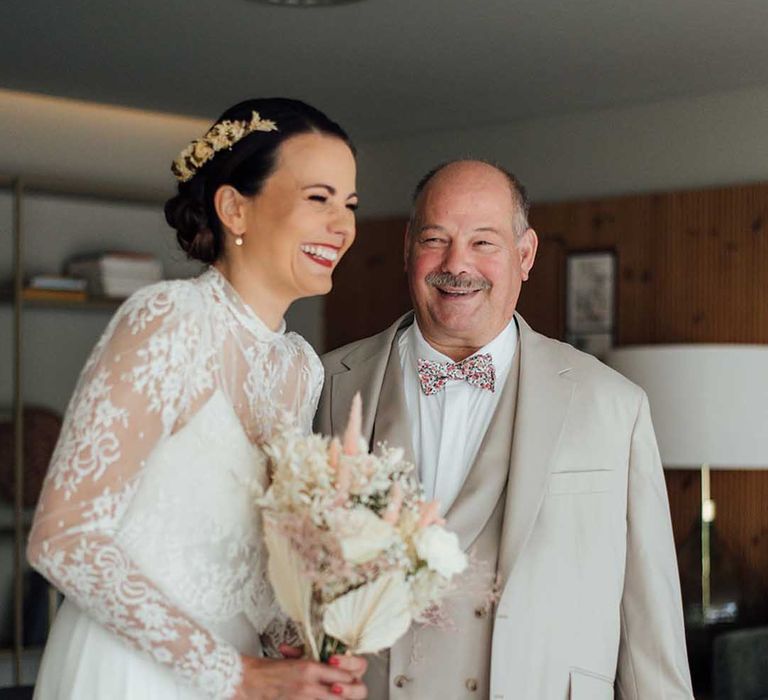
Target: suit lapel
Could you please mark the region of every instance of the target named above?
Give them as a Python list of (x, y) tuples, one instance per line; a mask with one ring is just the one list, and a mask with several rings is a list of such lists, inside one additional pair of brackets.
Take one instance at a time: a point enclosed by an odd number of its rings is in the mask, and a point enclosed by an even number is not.
[(372, 442), (374, 446), (381, 442), (386, 442), (389, 446), (402, 448), (404, 452), (404, 459), (414, 464), (413, 441), (408, 419), (401, 366), (398, 349), (393, 341), (391, 348), (375, 413)]
[(520, 316), (516, 316), (521, 332), (519, 385), (503, 528), (500, 546), (499, 572), (502, 586), (505, 585), (517, 559), (529, 537), (546, 492), (547, 483), (576, 385), (568, 375), (569, 366), (563, 362), (558, 345), (534, 332)]
[[(359, 345), (341, 360), (347, 371), (335, 374), (330, 377), (331, 405), (331, 434), (341, 436), (346, 426), (352, 399), (357, 391), (361, 392), (363, 408), (362, 435), (371, 443), (373, 428), (385, 373), (388, 365), (393, 343), (399, 329), (408, 324), (412, 318), (412, 313), (408, 313), (399, 319), (370, 343)], [(401, 445), (393, 443), (393, 447)]]
[[(402, 317), (372, 342), (357, 346), (341, 360), (347, 371), (340, 372), (330, 377), (331, 404), (330, 409), (332, 434), (340, 435), (345, 428), (350, 404), (355, 392), (360, 390), (363, 403), (363, 417), (362, 432), (373, 448), (377, 442), (385, 441), (393, 447), (403, 447), (406, 459), (413, 461), (412, 440), (408, 426), (400, 365), (395, 340), (399, 330), (412, 322), (413, 314), (409, 313)], [(389, 688), (390, 653), (396, 668), (408, 668), (410, 651), (405, 637), (398, 641), (391, 650), (371, 659), (367, 678), (376, 697), (385, 697)]]
[(491, 515), (506, 485), (510, 455), (510, 440), (512, 435), (519, 375), (520, 349), (518, 344), (514, 360), (491, 421), (487, 428), (476, 457), (456, 499), (446, 514), (447, 527), (458, 534), (462, 550), (467, 551), (480, 533)]

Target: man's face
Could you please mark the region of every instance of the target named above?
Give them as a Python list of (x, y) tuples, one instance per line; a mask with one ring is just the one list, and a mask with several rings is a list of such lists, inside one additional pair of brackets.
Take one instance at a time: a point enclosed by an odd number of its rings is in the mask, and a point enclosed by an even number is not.
[(535, 258), (537, 240), (535, 232), (529, 228), (519, 237), (515, 228), (518, 214), (507, 177), (493, 167), (483, 163), (468, 161), (449, 164), (429, 182), (419, 199), (413, 227), (406, 236), (405, 255), (409, 287), (419, 327), (426, 339), (441, 348), (478, 348), (488, 343), (505, 328), (513, 316), (523, 281), (527, 280)]

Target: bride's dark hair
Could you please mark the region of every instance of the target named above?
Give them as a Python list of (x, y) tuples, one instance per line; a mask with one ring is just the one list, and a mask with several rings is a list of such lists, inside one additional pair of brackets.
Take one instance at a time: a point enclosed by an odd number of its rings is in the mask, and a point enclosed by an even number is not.
[(179, 245), (189, 257), (207, 263), (216, 262), (223, 250), (223, 235), (213, 200), (216, 191), (223, 185), (230, 185), (246, 196), (253, 196), (259, 193), (265, 181), (274, 170), (280, 145), (287, 139), (298, 134), (307, 133), (325, 134), (339, 138), (355, 153), (354, 147), (348, 135), (340, 126), (314, 107), (298, 100), (283, 98), (263, 98), (244, 101), (226, 110), (213, 125), (226, 121), (250, 122), (254, 111), (263, 119), (273, 121), (277, 128), (272, 131), (254, 131), (236, 142), (232, 148), (218, 151), (185, 182), (179, 182), (178, 193), (165, 203), (165, 216), (168, 224), (175, 229)]

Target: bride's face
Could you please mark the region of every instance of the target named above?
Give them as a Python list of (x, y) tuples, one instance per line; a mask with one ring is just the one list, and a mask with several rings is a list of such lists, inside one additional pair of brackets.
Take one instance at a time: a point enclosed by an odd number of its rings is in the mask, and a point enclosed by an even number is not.
[(309, 132), (289, 138), (279, 147), (275, 171), (266, 180), (260, 193), (248, 199), (245, 210), (244, 244), (241, 251), (245, 264), (269, 284), (276, 293), (290, 301), (298, 298), (328, 293), (332, 286), (332, 272), (355, 238), (355, 210), (357, 206), (355, 159), (349, 147), (339, 138)]

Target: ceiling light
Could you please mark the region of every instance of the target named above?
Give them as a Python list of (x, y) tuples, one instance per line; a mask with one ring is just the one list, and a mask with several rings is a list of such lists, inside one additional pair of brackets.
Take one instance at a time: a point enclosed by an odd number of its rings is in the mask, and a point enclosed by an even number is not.
[(260, 3), (272, 5), (291, 7), (309, 7), (330, 6), (334, 6), (347, 4), (351, 4), (355, 2), (359, 2), (362, 0), (256, 0)]

